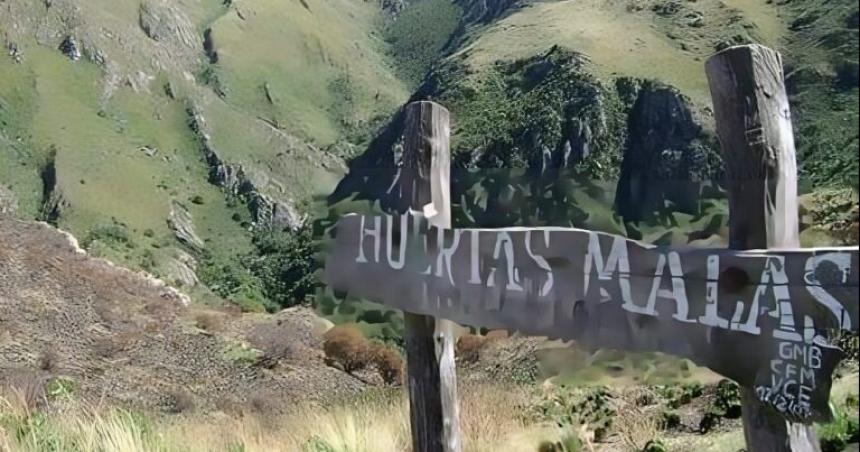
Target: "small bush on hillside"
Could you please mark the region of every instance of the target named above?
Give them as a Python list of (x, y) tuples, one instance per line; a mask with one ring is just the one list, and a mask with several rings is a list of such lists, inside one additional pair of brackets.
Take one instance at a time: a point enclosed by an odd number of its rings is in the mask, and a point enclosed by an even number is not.
[(135, 247), (135, 244), (125, 225), (118, 223), (112, 223), (112, 224), (97, 226), (90, 230), (81, 243), (81, 246), (89, 250), (96, 241), (104, 244), (111, 248), (119, 248), (123, 247), (131, 249)]
[(262, 352), (250, 346), (245, 342), (231, 344), (225, 349), (224, 354), (225, 358), (242, 367), (249, 367), (258, 365), (262, 356)]
[(666, 405), (672, 409), (676, 409), (683, 405), (689, 404), (694, 399), (703, 396), (704, 388), (701, 384), (693, 382), (695, 383), (686, 383), (680, 386), (664, 386), (659, 389), (660, 393), (667, 399)]
[(245, 311), (256, 312), (268, 310), (274, 310), (275, 307), (265, 295), (263, 291), (263, 284), (257, 276), (247, 269), (239, 259), (213, 255), (206, 253), (200, 260), (197, 272), (199, 279), (217, 295), (232, 302)]
[(860, 424), (858, 424), (858, 417), (849, 415), (845, 410), (833, 407), (834, 418), (831, 422), (821, 425), (818, 431), (821, 448), (822, 452), (836, 452), (844, 450), (847, 444), (860, 441)]
[(713, 407), (706, 412), (700, 421), (699, 426), (699, 432), (703, 434), (708, 433), (721, 424), (723, 413)]
[(477, 362), (480, 357), (480, 353), (483, 348), (490, 343), (505, 339), (509, 336), (506, 330), (491, 330), (484, 335), (464, 334), (458, 337), (456, 345), (456, 356), (463, 361), (471, 363)]
[(355, 325), (337, 325), (327, 332), (324, 339), (324, 350), (326, 359), (329, 363), (338, 365), (345, 371), (350, 373), (370, 367), (375, 368), (384, 382), (388, 384), (402, 384), (404, 371), (404, 365), (403, 360), (399, 354), (389, 346), (381, 342), (369, 341)]
[(224, 322), (222, 316), (218, 314), (210, 312), (202, 312), (195, 315), (194, 319), (196, 327), (207, 332), (216, 332), (221, 330)]
[(561, 427), (585, 425), (594, 432), (594, 441), (599, 442), (605, 439), (613, 425), (613, 419), (618, 415), (612, 402), (614, 397), (606, 387), (596, 387), (583, 390), (571, 390), (564, 387), (559, 387), (540, 401), (535, 407), (538, 420), (552, 422)]
[(170, 413), (176, 414), (189, 412), (193, 410), (195, 406), (194, 399), (190, 393), (181, 389), (169, 390), (165, 395), (166, 410)]
[(487, 342), (487, 338), (485, 337), (472, 334), (463, 334), (457, 339), (456, 348), (456, 357), (465, 362), (474, 363), (479, 359), (481, 350)]
[(646, 444), (642, 450), (642, 452), (667, 452), (669, 449), (659, 440), (651, 440)]
[(404, 365), (403, 360), (399, 354), (387, 345), (380, 343), (375, 343), (371, 345), (371, 351), (373, 362), (383, 380), (386, 384), (399, 385), (403, 383)]
[(371, 358), (369, 347), (369, 343), (358, 328), (352, 325), (337, 325), (326, 333), (324, 339), (324, 352), (327, 360), (338, 365), (346, 372), (351, 373), (365, 368), (370, 364)]
[(662, 412), (661, 428), (665, 430), (677, 428), (681, 425), (681, 419), (679, 415), (676, 411), (671, 410)]
[(48, 381), (45, 387), (45, 395), (53, 399), (62, 399), (71, 397), (75, 391), (75, 385), (74, 381), (66, 377), (56, 377)]
[(264, 329), (264, 327), (258, 327), (258, 329), (249, 334), (248, 338), (256, 347), (262, 351), (262, 355), (260, 359), (260, 365), (269, 369), (277, 367), (281, 361), (287, 361), (296, 359), (302, 356), (303, 352), (300, 341), (297, 337), (278, 329)]
[(41, 352), (37, 359), (37, 367), (41, 370), (48, 372), (54, 372), (57, 368), (59, 359), (55, 351), (49, 349)]
[(579, 452), (584, 449), (583, 442), (579, 435), (574, 431), (571, 430), (566, 432), (558, 442), (545, 441), (541, 442), (538, 447), (538, 452)]
[(724, 379), (718, 383), (715, 397), (714, 406), (722, 416), (731, 419), (735, 419), (741, 417), (741, 410), (740, 387), (733, 381)]

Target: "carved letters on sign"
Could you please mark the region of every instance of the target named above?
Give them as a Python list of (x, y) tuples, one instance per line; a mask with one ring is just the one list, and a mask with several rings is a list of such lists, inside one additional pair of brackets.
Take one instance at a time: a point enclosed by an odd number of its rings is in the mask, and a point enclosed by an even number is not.
[(842, 353), (826, 339), (834, 329), (856, 329), (858, 322), (858, 248), (749, 251), (686, 249), (665, 249), (598, 232), (564, 228), (447, 229), (430, 228), (421, 216), (346, 216), (338, 222), (333, 250), (326, 261), (326, 279), (333, 288), (410, 312), (450, 319), (469, 325), (518, 330), (524, 333), (577, 340), (586, 346), (641, 351), (660, 351), (688, 358), (756, 390), (758, 397), (793, 420), (808, 421), (828, 418), (827, 402), (833, 370)]

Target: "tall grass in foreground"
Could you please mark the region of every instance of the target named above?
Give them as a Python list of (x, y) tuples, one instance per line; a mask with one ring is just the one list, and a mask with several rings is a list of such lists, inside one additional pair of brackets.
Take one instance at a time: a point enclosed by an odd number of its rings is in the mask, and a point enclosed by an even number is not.
[[(210, 451), (241, 452), (262, 451), (313, 452), (403, 452), (411, 449), (407, 399), (403, 391), (367, 393), (347, 402), (330, 407), (322, 407), (309, 404), (299, 406), (293, 414), (269, 418), (248, 414), (234, 417), (223, 414), (191, 415), (157, 420), (120, 409), (92, 407), (72, 402), (54, 404), (47, 410), (37, 410), (32, 402), (12, 396), (0, 399), (0, 452), (71, 451), (137, 452)], [(528, 396), (524, 389), (478, 386), (461, 388), (461, 420), (465, 452), (535, 452), (542, 440), (556, 441), (565, 433), (556, 427), (532, 423), (523, 414)]]

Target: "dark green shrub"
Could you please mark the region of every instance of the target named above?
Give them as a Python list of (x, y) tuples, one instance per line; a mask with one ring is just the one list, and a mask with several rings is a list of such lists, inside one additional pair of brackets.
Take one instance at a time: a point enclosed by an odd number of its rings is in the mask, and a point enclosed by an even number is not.
[(457, 3), (443, 0), (421, 0), (410, 4), (390, 22), (384, 31), (383, 37), (391, 46), (391, 52), (403, 77), (412, 84), (418, 84), (436, 59), (438, 59), (445, 45), (457, 28), (461, 11)]
[(671, 411), (663, 411), (662, 416), (661, 427), (664, 429), (673, 429), (679, 427), (681, 424), (681, 419), (678, 413), (670, 410)]
[(740, 387), (733, 381), (724, 379), (719, 382), (717, 386), (715, 395), (714, 406), (722, 416), (731, 419), (735, 419), (741, 416), (741, 410)]
[(216, 294), (232, 302), (245, 311), (256, 311), (273, 310), (275, 307), (263, 293), (262, 284), (259, 278), (242, 265), (239, 258), (226, 258), (205, 253), (199, 263), (197, 274), (200, 280)]
[(658, 391), (663, 397), (667, 399), (666, 403), (669, 408), (676, 409), (683, 405), (689, 404), (695, 398), (702, 396), (704, 388), (700, 383), (696, 382), (686, 383), (680, 386), (665, 386), (658, 389)]
[(654, 439), (650, 441), (643, 447), (642, 452), (668, 452), (668, 448), (659, 440)]
[(267, 230), (258, 232), (254, 237), (254, 243), (257, 249), (257, 256), (251, 259), (249, 263), (250, 270), (259, 280), (265, 296), (279, 307), (286, 307), (309, 303), (309, 296), (314, 294), (320, 283), (314, 272), (320, 267), (315, 257), (315, 246), (310, 226), (294, 231), (279, 231)]
[(831, 422), (821, 425), (818, 430), (819, 439), (822, 452), (838, 452), (844, 450), (847, 444), (860, 441), (860, 427), (857, 416), (852, 416), (842, 409), (838, 408), (834, 408), (834, 418)]
[(116, 222), (106, 225), (97, 226), (90, 230), (81, 243), (82, 247), (89, 249), (93, 243), (97, 241), (102, 243), (111, 248), (120, 248), (122, 247), (130, 249), (135, 247), (133, 240), (125, 225)]

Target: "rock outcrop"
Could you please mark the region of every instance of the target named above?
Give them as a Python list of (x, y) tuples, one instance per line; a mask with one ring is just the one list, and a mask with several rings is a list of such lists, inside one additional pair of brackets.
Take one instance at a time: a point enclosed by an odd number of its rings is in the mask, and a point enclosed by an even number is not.
[(246, 170), (243, 165), (229, 163), (224, 160), (216, 150), (212, 142), (210, 134), (206, 130), (206, 121), (202, 114), (192, 107), (189, 111), (191, 129), (198, 135), (203, 153), (209, 168), (209, 182), (220, 187), (229, 195), (241, 198), (246, 202), (256, 226), (262, 228), (284, 229), (295, 230), (301, 228), (306, 218), (297, 211), (290, 200), (284, 199), (279, 199), (271, 193), (264, 193), (261, 187), (269, 185), (282, 188), (283, 185), (262, 174), (255, 174)]
[(193, 49), (197, 44), (197, 37), (194, 24), (183, 10), (170, 2), (165, 0), (147, 0), (141, 3), (139, 10), (139, 25), (146, 35), (155, 41), (164, 42), (173, 42)]
[(71, 36), (66, 36), (59, 46), (59, 49), (62, 53), (73, 61), (77, 61), (81, 58), (82, 54), (77, 40), (75, 37), (70, 35)]
[(64, 197), (57, 183), (57, 173), (55, 161), (56, 150), (52, 148), (50, 157), (46, 165), (42, 168), (41, 175), (43, 190), (42, 204), (39, 218), (51, 224), (56, 224), (63, 210), (68, 207), (68, 203)]
[(719, 165), (713, 149), (707, 142), (708, 138), (690, 110), (688, 100), (674, 88), (646, 81), (640, 89), (628, 117), (627, 136), (616, 197), (617, 212), (628, 221), (638, 221), (664, 209), (666, 202), (671, 202), (682, 211), (692, 211), (699, 196), (697, 188), (700, 183), (713, 177), (719, 170)]
[(203, 250), (205, 246), (204, 242), (196, 233), (194, 228), (192, 215), (182, 204), (176, 201), (171, 201), (171, 208), (167, 222), (169, 227), (173, 232), (175, 237), (183, 244), (195, 252), (199, 252)]
[(18, 204), (17, 199), (13, 193), (2, 185), (0, 185), (0, 214), (12, 215), (16, 212), (18, 208)]
[(198, 263), (196, 259), (188, 253), (181, 250), (176, 250), (176, 255), (167, 261), (167, 278), (176, 284), (183, 287), (195, 287), (199, 282), (196, 272)]
[(507, 14), (515, 8), (519, 6), (521, 0), (478, 0), (474, 1), (468, 0), (459, 0), (458, 3), (463, 7), (464, 11), (463, 19), (465, 23), (474, 24), (485, 24), (502, 17)]

